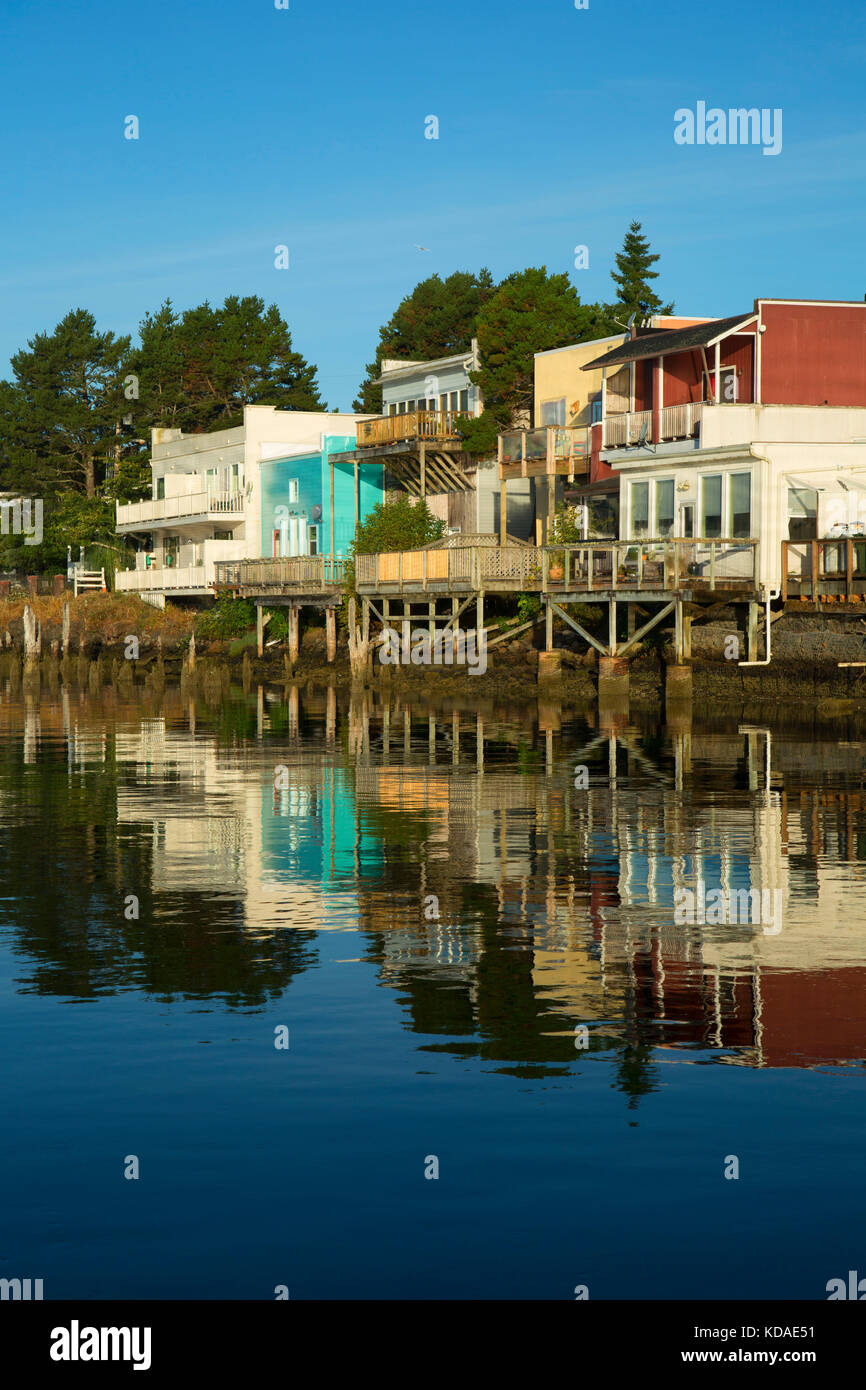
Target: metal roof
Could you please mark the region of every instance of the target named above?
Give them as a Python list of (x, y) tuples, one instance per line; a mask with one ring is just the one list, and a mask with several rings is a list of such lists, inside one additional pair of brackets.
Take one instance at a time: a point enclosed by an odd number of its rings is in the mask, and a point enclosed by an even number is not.
[(655, 332), (626, 341), (619, 347), (584, 365), (581, 369), (585, 371), (594, 368), (639, 360), (712, 345), (718, 339), (723, 338), (757, 318), (754, 312), (711, 321), (681, 329)]

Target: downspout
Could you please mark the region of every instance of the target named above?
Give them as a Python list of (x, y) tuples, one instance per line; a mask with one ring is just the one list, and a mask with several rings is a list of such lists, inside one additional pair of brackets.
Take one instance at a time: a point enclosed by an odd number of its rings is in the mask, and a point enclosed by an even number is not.
[[(771, 602), (780, 596), (781, 589), (767, 589), (765, 593), (765, 643), (766, 657), (760, 661), (738, 661), (738, 667), (767, 667), (771, 662), (771, 617), (770, 610)], [(752, 444), (750, 451), (753, 457), (767, 464), (767, 482), (769, 485), (769, 469), (770, 461), (767, 456), (758, 452)], [(769, 493), (769, 486), (766, 491)]]

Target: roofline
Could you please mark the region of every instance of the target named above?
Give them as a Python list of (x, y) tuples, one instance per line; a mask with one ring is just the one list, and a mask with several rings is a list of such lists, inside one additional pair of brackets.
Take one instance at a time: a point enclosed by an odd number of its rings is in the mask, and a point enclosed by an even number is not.
[(383, 374), (371, 384), (377, 385), (386, 384), (389, 380), (394, 380), (403, 376), (420, 374), (423, 369), (453, 365), (465, 365), (467, 360), (473, 358), (473, 352), (471, 347), (460, 353), (441, 358), (409, 363), (399, 369)]
[[(756, 321), (760, 316), (757, 308), (705, 342), (685, 347), (681, 344), (667, 349), (662, 345), (658, 351), (641, 352), (635, 357), (624, 356), (619, 358), (617, 364), (605, 362), (605, 356), (611, 356), (620, 349), (614, 349), (612, 353), (582, 365), (581, 370), (585, 371), (608, 365), (625, 365), (634, 360), (651, 360), (690, 351), (704, 350), (740, 332), (744, 326)], [(685, 328), (666, 330), (656, 335), (656, 340), (667, 335), (682, 334), (688, 332), (690, 327), (699, 327), (696, 323)], [(652, 341), (651, 337), (646, 336), (630, 340), (636, 345)], [(707, 320), (708, 324), (725, 320)], [(627, 346), (624, 341), (622, 347)]]

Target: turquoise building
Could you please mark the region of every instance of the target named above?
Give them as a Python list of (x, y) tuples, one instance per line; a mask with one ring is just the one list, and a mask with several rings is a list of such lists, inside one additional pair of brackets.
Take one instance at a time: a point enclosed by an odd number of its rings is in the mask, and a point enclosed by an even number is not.
[[(327, 555), (331, 553), (330, 457), (355, 449), (356, 437), (325, 435), (320, 450), (303, 452), (261, 462), (262, 532), (262, 556)], [(347, 556), (354, 535), (356, 508), (354, 463), (335, 460), (333, 464), (334, 484), (334, 555)], [(383, 498), (384, 468), (380, 465), (366, 465), (358, 469), (358, 519), (363, 520)]]

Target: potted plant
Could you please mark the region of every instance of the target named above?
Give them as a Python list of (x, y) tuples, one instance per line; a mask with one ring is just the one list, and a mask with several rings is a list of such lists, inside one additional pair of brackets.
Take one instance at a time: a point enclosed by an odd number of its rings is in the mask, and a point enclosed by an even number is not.
[(551, 581), (558, 582), (563, 581), (565, 570), (565, 551), (563, 547), (577, 544), (583, 539), (576, 517), (574, 508), (561, 504), (556, 509), (553, 520), (548, 530), (548, 546), (557, 547), (549, 551), (548, 576)]

